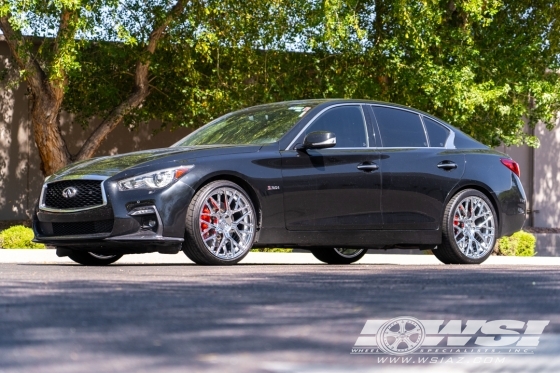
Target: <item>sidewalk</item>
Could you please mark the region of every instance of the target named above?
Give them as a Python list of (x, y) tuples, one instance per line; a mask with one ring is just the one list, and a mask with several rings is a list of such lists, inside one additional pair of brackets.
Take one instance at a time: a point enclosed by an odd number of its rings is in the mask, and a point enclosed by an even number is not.
[[(54, 250), (0, 249), (0, 264), (13, 263), (58, 264), (70, 264), (75, 262), (66, 257), (58, 258)], [(299, 264), (322, 265), (322, 263), (316, 259), (309, 253), (272, 253), (250, 252), (246, 258), (242, 260), (241, 264), (261, 265), (272, 264)], [(443, 265), (432, 255), (381, 254), (367, 254), (356, 265), (386, 264), (399, 265)], [(121, 264), (193, 264), (183, 253), (168, 255), (156, 253), (126, 255), (116, 263)], [(560, 257), (512, 257), (492, 256), (482, 265), (556, 266), (560, 266)]]

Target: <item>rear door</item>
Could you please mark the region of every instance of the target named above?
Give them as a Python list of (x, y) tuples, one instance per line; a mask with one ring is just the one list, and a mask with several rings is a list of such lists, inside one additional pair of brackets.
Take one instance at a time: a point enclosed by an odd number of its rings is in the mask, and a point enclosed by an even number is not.
[(289, 149), (282, 152), (282, 168), (284, 191), (285, 223), (288, 230), (316, 231), (354, 229), (382, 229), (381, 200), (381, 179), (379, 171), (371, 169), (378, 167), (379, 155), (377, 149), (369, 147), (370, 138), (367, 129), (362, 106), (357, 104), (345, 104), (329, 108), (318, 115), (299, 136), (295, 143), (302, 143), (306, 134), (316, 131), (329, 131), (335, 133), (337, 142), (334, 148), (299, 151)]
[(380, 150), (382, 178), (382, 204), (384, 229), (405, 230), (437, 230), (441, 224), (446, 197), (461, 178), (465, 167), (464, 155), (460, 151), (453, 149), (452, 142), (453, 132), (430, 118), (405, 109), (373, 105), (369, 107), (373, 112), (381, 144)]

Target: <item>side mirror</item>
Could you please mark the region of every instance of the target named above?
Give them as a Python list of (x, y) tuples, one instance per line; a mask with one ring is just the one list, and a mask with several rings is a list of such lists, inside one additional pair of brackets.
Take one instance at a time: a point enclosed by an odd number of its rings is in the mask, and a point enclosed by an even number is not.
[(336, 146), (336, 137), (334, 133), (325, 131), (316, 131), (310, 133), (305, 136), (303, 145), (300, 145), (298, 148), (302, 150), (305, 149), (317, 149), (330, 148)]

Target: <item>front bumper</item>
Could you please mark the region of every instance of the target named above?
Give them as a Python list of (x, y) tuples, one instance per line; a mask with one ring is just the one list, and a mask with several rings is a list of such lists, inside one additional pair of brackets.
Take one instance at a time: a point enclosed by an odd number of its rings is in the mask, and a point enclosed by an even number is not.
[(182, 179), (162, 190), (141, 190), (119, 191), (115, 181), (108, 179), (102, 183), (108, 202), (102, 206), (81, 211), (47, 211), (37, 206), (33, 219), (34, 241), (57, 247), (65, 247), (75, 250), (94, 251), (100, 253), (115, 253), (178, 252), (184, 239), (186, 211), (195, 191)]

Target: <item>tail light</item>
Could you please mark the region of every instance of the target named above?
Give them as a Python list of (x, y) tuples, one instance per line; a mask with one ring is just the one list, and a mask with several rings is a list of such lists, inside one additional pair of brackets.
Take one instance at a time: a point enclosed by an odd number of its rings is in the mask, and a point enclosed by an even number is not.
[(510, 159), (506, 159), (502, 158), (501, 161), (502, 164), (508, 168), (519, 177), (520, 177), (520, 168), (518, 163)]

